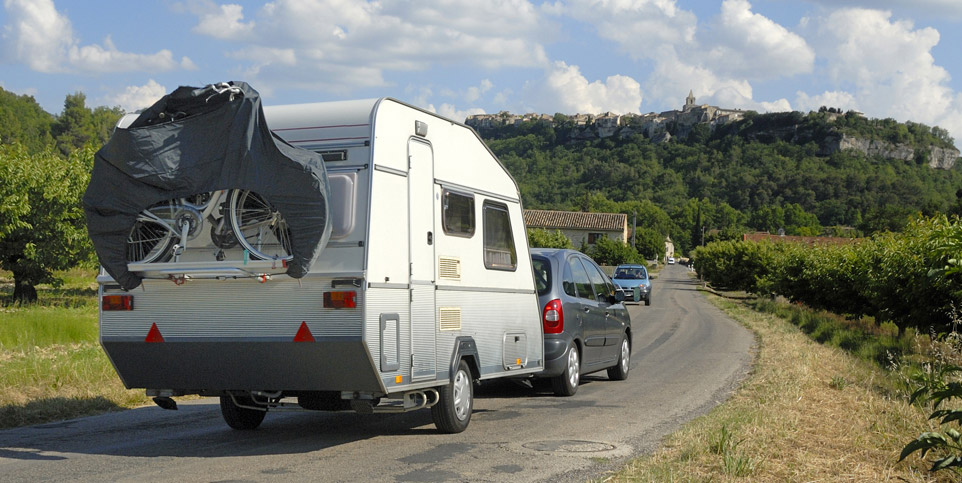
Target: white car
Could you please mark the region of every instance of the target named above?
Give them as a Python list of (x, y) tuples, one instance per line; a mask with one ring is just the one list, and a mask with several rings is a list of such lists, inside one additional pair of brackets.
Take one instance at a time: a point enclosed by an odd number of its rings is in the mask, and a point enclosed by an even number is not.
[(673, 257), (669, 257), (667, 261), (668, 264), (674, 264), (675, 262), (675, 258)]

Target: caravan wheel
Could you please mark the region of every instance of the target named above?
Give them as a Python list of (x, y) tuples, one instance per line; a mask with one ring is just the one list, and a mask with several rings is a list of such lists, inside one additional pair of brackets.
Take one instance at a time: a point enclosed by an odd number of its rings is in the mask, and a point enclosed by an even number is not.
[(445, 433), (459, 433), (465, 430), (469, 424), (473, 407), (473, 385), (470, 370), (466, 362), (461, 360), (456, 371), (448, 384), (439, 389), (439, 402), (431, 407), (433, 419), (438, 430)]
[[(266, 411), (244, 408), (236, 405), (230, 395), (220, 396), (220, 405), (223, 417), (225, 421), (231, 428), (239, 430), (252, 430), (257, 428), (261, 423), (266, 415)], [(249, 398), (237, 397), (238, 402), (247, 405), (254, 405), (253, 401)]]

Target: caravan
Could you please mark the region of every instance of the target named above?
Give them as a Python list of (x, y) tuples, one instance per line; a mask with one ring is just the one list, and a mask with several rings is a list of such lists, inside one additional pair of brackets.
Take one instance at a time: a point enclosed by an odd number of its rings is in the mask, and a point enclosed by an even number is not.
[(474, 383), (488, 379), (532, 375), (544, 367), (542, 327), (518, 188), (511, 176), (471, 128), (396, 100), (378, 99), (267, 107), (263, 109), (270, 131), (290, 145), (319, 154), (329, 183), (329, 238), (303, 276), (289, 276), (284, 215), (255, 193), (234, 185), (153, 207), (138, 218), (127, 244), (150, 237), (143, 234), (151, 222), (174, 230), (140, 252), (127, 247), (127, 270), (141, 282), (131, 290), (104, 270), (99, 277), (101, 301), (99, 339), (127, 388), (144, 388), (161, 407), (177, 407), (171, 397), (192, 394), (219, 397), (225, 422), (237, 429), (255, 429), (269, 411), (301, 409), (400, 412), (429, 407), (441, 432), (463, 432), (471, 418)]

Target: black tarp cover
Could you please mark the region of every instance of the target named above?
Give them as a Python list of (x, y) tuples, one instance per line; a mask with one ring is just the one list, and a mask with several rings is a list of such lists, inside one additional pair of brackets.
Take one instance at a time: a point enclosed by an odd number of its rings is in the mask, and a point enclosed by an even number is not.
[(329, 206), (330, 186), (320, 154), (289, 145), (271, 132), (266, 123), (258, 93), (245, 82), (228, 82), (201, 88), (181, 86), (142, 113), (127, 128), (117, 128), (107, 143), (96, 153), (91, 179), (83, 198), (87, 227), (100, 262), (108, 273), (128, 291), (141, 283), (141, 277), (127, 269), (126, 241), (138, 213), (158, 202), (217, 190), (234, 188), (251, 190), (259, 194), (280, 212), (290, 227), (292, 259), (288, 264), (287, 274), (298, 279), (306, 274), (330, 237)]

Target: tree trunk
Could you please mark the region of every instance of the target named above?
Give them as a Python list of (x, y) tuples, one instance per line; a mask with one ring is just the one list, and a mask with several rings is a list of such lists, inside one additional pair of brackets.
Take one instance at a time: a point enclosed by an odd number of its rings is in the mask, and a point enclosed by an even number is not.
[(37, 302), (38, 296), (36, 288), (31, 283), (23, 282), (14, 274), (14, 288), (13, 299), (15, 303), (26, 304), (31, 304)]

